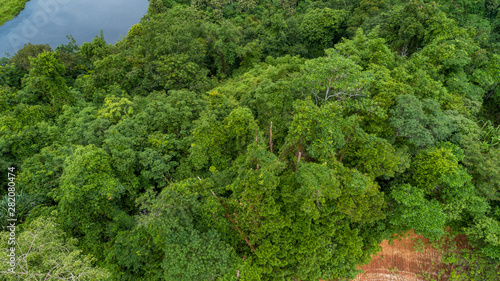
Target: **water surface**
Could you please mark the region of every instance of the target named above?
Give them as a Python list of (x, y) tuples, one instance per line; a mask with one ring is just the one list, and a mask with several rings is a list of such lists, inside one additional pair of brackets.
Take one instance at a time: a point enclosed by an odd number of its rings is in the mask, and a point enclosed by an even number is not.
[(48, 44), (53, 48), (69, 42), (65, 35), (72, 35), (79, 45), (90, 41), (103, 30), (104, 37), (107, 43), (115, 43), (121, 37), (126, 35), (130, 27), (139, 22), (141, 18), (147, 11), (148, 0), (32, 0), (27, 2), (24, 10), (15, 18), (0, 27), (0, 58), (7, 53), (13, 55), (28, 42), (35, 44)]

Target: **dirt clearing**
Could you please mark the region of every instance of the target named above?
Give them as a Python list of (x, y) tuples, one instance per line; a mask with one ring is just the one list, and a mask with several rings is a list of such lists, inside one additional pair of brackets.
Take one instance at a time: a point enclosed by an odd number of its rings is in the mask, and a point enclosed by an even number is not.
[[(411, 280), (448, 280), (448, 273), (451, 269), (451, 267), (441, 262), (441, 252), (431, 246), (428, 240), (411, 231), (402, 239), (393, 241), (391, 246), (386, 239), (380, 244), (382, 250), (378, 255), (374, 256), (370, 264), (360, 267), (365, 272), (358, 275), (355, 281), (372, 281)], [(454, 239), (457, 244), (457, 248), (461, 249), (467, 246), (466, 238), (462, 235)]]

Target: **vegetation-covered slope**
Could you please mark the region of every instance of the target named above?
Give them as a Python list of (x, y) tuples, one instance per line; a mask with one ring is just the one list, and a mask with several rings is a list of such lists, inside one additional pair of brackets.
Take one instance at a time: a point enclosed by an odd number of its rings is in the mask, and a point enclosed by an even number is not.
[(12, 19), (24, 9), (25, 3), (29, 0), (0, 0), (0, 25), (2, 25), (7, 21), (11, 20)]

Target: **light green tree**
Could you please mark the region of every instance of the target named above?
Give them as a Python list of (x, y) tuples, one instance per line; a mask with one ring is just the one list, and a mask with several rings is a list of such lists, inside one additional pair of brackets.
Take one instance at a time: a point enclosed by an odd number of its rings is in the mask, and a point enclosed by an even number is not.
[(14, 248), (16, 256), (14, 273), (8, 271), (10, 267), (8, 263), (10, 251), (0, 251), (0, 259), (2, 262), (0, 266), (0, 275), (3, 280), (56, 280), (60, 279), (71, 280), (107, 280), (110, 276), (107, 270), (94, 266), (95, 259), (89, 255), (85, 255), (76, 246), (78, 241), (74, 238), (68, 238), (56, 222), (54, 217), (44, 217), (42, 216), (28, 223), (23, 231), (17, 233), (15, 245), (8, 245), (9, 232), (0, 232), (0, 244), (3, 249), (7, 249)]

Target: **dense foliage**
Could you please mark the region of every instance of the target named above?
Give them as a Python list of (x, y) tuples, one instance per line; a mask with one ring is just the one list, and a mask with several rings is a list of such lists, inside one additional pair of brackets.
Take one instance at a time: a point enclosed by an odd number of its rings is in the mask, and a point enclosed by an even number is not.
[[(453, 234), (466, 234), (472, 248), (448, 261), (463, 266), (449, 278), (496, 278), (500, 261), (500, 41), (500, 1), (363, 0), (349, 1), (247, 0), (150, 0), (148, 12), (119, 43), (108, 45), (102, 35), (78, 47), (73, 40), (53, 50), (47, 45), (26, 45), (12, 57), (0, 59), (0, 176), (7, 179), (7, 167), (16, 166), (18, 193), (18, 272), (34, 276), (79, 276), (83, 280), (307, 280), (352, 279), (358, 274), (357, 265), (368, 263), (382, 240), (411, 229), (434, 241), (440, 239), (448, 226)], [(4, 232), (0, 237), (3, 248), (8, 235)]]

